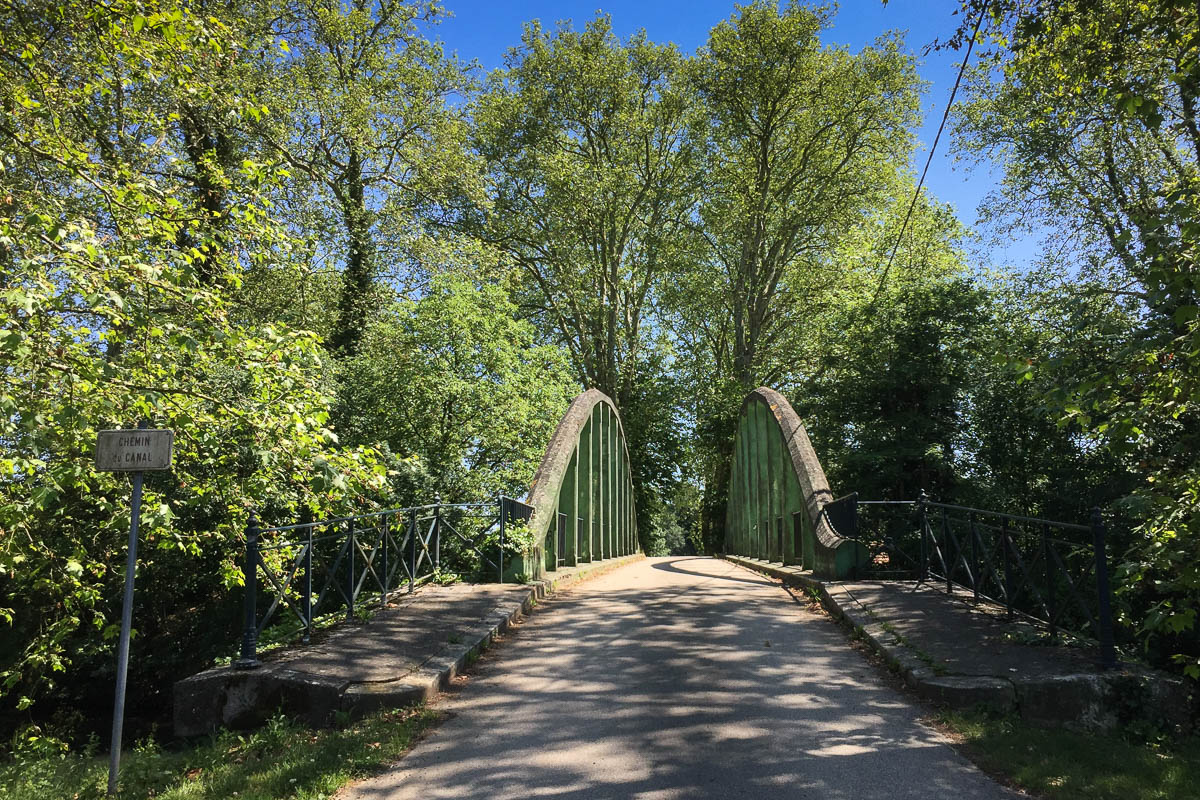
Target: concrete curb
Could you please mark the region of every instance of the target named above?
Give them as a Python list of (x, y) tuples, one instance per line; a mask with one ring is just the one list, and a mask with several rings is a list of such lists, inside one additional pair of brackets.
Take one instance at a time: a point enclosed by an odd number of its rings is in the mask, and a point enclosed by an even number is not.
[(229, 667), (211, 669), (177, 682), (174, 687), (174, 733), (182, 737), (205, 735), (220, 727), (243, 728), (258, 726), (277, 708), (314, 726), (329, 725), (337, 712), (360, 716), (382, 708), (400, 707), (429, 701), (492, 643), (493, 638), (536, 607), (539, 601), (575, 585), (590, 580), (645, 558), (642, 553), (581, 565), (568, 574), (530, 583), (527, 591), (489, 611), (480, 622), (462, 635), (462, 641), (448, 645), (401, 678), (381, 681), (343, 682), (288, 668), (287, 662), (265, 664), (255, 670), (236, 670)]
[(919, 697), (959, 711), (985, 707), (1004, 713), (1019, 713), (1024, 720), (1040, 725), (1073, 727), (1088, 730), (1109, 730), (1136, 718), (1186, 729), (1192, 727), (1193, 701), (1187, 683), (1173, 676), (1148, 670), (1124, 669), (1106, 673), (1085, 673), (1020, 677), (956, 675), (937, 669), (876, 618), (838, 583), (819, 580), (799, 569), (731, 555), (722, 557), (729, 562), (798, 587), (819, 599), (825, 609), (882, 657)]

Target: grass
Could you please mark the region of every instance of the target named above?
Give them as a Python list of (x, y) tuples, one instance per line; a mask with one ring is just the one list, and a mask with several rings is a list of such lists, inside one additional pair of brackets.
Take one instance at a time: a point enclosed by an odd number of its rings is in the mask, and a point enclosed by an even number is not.
[[(348, 780), (372, 774), (398, 759), (436, 715), (425, 708), (383, 711), (344, 726), (327, 729), (313, 729), (279, 716), (256, 731), (243, 733), (225, 731), (189, 748), (169, 750), (147, 740), (123, 755), (119, 798), (178, 800), (320, 800), (328, 798)], [(86, 800), (104, 798), (107, 780), (107, 756), (65, 753), (44, 749), (27, 749), (0, 763), (0, 796), (8, 800)]]
[(978, 714), (943, 713), (937, 721), (958, 741), (966, 754), (989, 773), (1000, 776), (1035, 795), (1054, 800), (1177, 800), (1200, 796), (1200, 738), (1192, 737), (1164, 743), (1131, 733), (1096, 734), (1032, 727), (1015, 718)]

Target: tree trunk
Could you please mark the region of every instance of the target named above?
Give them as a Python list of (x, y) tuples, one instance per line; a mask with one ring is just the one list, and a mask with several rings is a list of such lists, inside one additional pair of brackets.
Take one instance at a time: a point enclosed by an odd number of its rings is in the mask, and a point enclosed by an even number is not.
[(359, 351), (365, 330), (374, 282), (374, 274), (369, 215), (365, 205), (362, 157), (356, 150), (351, 149), (345, 173), (346, 183), (343, 204), (343, 219), (347, 236), (347, 255), (337, 315), (327, 346), (330, 352), (343, 356), (353, 356)]

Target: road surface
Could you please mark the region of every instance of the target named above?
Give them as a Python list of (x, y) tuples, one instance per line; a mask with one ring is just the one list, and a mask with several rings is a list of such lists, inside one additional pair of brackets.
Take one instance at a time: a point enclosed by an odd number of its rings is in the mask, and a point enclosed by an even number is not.
[(889, 686), (828, 619), (803, 608), (777, 584), (726, 562), (705, 558), (668, 558), (643, 560), (581, 585), (543, 604), (509, 640), (484, 657), (467, 686), (438, 704), (450, 716), (387, 773), (343, 790), (338, 800), (446, 800), (518, 798), (738, 798), (821, 798), (825, 800), (904, 800), (908, 799), (1009, 800), (1015, 797), (953, 751), (941, 735), (918, 721), (923, 711)]

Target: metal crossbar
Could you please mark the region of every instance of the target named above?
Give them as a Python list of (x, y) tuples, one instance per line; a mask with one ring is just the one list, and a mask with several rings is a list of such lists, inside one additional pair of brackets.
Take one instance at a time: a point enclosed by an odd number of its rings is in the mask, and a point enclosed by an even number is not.
[(923, 495), (914, 501), (864, 501), (851, 494), (825, 506), (821, 513), (839, 535), (860, 541), (870, 555), (870, 563), (858, 572), (883, 577), (899, 576), (943, 582), (949, 594), (957, 587), (970, 591), (974, 597), (1003, 605), (1009, 617), (1019, 614), (1045, 624), (1052, 639), (1065, 632), (1098, 641), (1104, 666), (1116, 664), (1104, 524), (1098, 508), (1093, 510), (1091, 525), (1060, 522), (931, 501)]
[[(298, 622), (303, 643), (310, 640), (317, 618), (343, 610), (349, 619), (370, 603), (383, 607), (396, 592), (412, 593), (444, 568), (482, 580), (504, 581), (505, 528), (516, 521), (529, 520), (533, 507), (509, 497), (499, 496), (491, 503), (430, 504), (263, 528), (253, 515), (248, 526), (244, 565), (244, 621), (240, 658), (233, 664), (241, 669), (258, 666), (257, 645), (265, 630), (282, 624), (278, 613), (285, 611)], [(267, 600), (265, 612), (259, 615), (260, 600)]]

